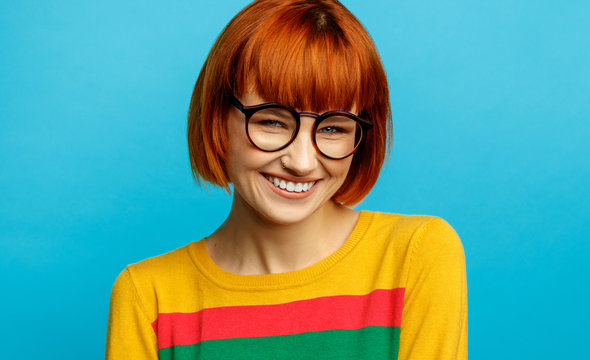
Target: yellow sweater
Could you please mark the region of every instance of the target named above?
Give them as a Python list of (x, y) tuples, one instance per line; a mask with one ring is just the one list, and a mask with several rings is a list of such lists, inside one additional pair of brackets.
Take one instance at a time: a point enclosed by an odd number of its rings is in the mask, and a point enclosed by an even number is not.
[(130, 265), (117, 278), (112, 291), (108, 326), (106, 358), (110, 360), (125, 359), (391, 359), (439, 360), (467, 359), (467, 303), (465, 265), (462, 244), (453, 229), (441, 218), (378, 213), (363, 211), (353, 232), (344, 245), (332, 255), (308, 268), (288, 273), (244, 276), (226, 272), (215, 265), (208, 255), (203, 241), (194, 242), (171, 252)]

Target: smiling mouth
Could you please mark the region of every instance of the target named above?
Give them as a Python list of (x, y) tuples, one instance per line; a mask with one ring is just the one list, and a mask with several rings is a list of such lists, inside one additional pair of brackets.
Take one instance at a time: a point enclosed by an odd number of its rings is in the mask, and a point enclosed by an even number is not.
[(318, 181), (306, 182), (297, 182), (287, 181), (281, 178), (264, 175), (268, 181), (276, 187), (285, 191), (297, 193), (306, 192), (312, 189), (312, 188), (316, 183)]

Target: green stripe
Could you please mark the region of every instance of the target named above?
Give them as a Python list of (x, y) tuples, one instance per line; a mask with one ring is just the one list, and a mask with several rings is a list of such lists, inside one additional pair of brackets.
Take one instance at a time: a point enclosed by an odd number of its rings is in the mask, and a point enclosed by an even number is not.
[(400, 327), (367, 327), (359, 330), (333, 330), (281, 336), (212, 340), (192, 345), (178, 345), (159, 350), (159, 359), (164, 360), (207, 359), (230, 359), (234, 360), (249, 359), (292, 359), (296, 360), (315, 359), (397, 359), (400, 331)]

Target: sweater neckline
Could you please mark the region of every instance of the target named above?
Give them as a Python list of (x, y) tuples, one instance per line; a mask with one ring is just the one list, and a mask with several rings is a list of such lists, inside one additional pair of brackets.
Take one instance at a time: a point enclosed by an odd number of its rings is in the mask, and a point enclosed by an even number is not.
[(342, 246), (332, 254), (320, 261), (303, 269), (289, 272), (259, 275), (241, 275), (228, 272), (222, 269), (212, 260), (207, 251), (205, 244), (205, 238), (189, 244), (188, 249), (190, 255), (197, 269), (210, 281), (223, 288), (231, 289), (268, 290), (272, 290), (303, 285), (312, 281), (329, 271), (346, 257), (351, 252), (364, 236), (373, 217), (373, 213), (362, 210), (356, 224), (351, 234)]

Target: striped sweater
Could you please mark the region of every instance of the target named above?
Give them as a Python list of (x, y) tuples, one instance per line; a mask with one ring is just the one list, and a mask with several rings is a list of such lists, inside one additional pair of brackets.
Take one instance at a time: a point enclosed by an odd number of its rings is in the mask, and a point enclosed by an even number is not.
[(106, 358), (110, 360), (125, 359), (326, 359), (467, 359), (467, 317), (465, 265), (462, 246), (453, 229), (440, 218), (377, 213), (363, 211), (350, 237), (340, 249), (320, 262), (301, 270), (277, 274), (243, 276), (222, 271), (208, 256), (204, 241), (195, 242), (171, 252), (129, 266), (118, 276), (112, 291), (108, 326)]

